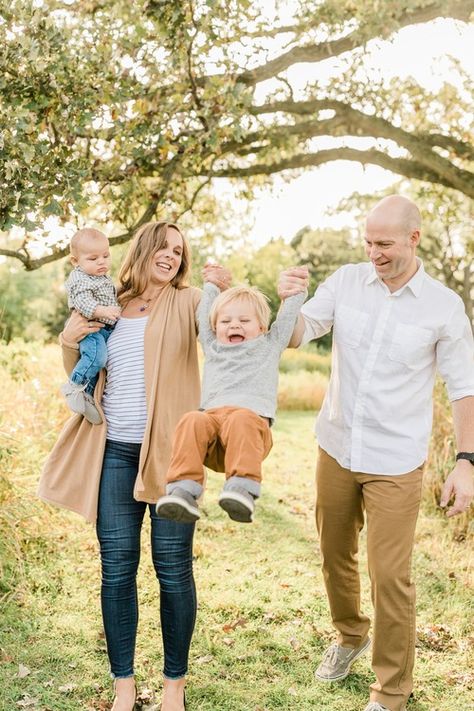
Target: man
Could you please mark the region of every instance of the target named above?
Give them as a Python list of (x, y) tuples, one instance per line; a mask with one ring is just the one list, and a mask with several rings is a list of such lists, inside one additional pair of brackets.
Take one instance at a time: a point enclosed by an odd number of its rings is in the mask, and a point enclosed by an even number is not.
[[(291, 344), (303, 344), (333, 329), (332, 375), (316, 429), (319, 446), (316, 489), (316, 518), (322, 554), (322, 567), (333, 623), (338, 633), (337, 642), (330, 646), (317, 670), (316, 678), (324, 682), (345, 679), (353, 662), (369, 648), (369, 619), (360, 610), (360, 585), (357, 560), (358, 538), (366, 512), (368, 561), (375, 615), (372, 664), (376, 676), (365, 711), (403, 711), (412, 690), (415, 638), (415, 588), (410, 578), (410, 563), (421, 494), (422, 472), (427, 453), (432, 417), (432, 395), (436, 368), (446, 382), (452, 407), (458, 455), (455, 468), (448, 477), (441, 496), (441, 507), (454, 498), (448, 517), (466, 511), (474, 495), (474, 351), (472, 329), (459, 296), (427, 275), (415, 252), (420, 239), (421, 216), (415, 203), (397, 194), (381, 200), (368, 215), (365, 240), (369, 263), (342, 266), (319, 287), (314, 296), (304, 305)], [(304, 269), (287, 271), (281, 275), (279, 292), (282, 299), (305, 286)]]

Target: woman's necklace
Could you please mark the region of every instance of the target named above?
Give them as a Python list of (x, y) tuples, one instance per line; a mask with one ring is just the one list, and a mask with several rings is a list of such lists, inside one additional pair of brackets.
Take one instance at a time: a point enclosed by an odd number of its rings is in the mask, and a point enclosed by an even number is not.
[(140, 296), (135, 297), (142, 301), (143, 305), (139, 306), (138, 309), (141, 313), (148, 309), (151, 303), (157, 298), (158, 294), (158, 293), (153, 296), (153, 297), (146, 299)]

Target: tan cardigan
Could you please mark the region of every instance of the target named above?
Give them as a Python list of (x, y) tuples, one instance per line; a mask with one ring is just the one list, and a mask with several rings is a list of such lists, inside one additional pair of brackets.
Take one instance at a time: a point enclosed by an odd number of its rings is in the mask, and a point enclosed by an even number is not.
[[(181, 415), (199, 406), (200, 386), (197, 352), (197, 331), (195, 315), (201, 296), (200, 290), (193, 287), (177, 289), (170, 285), (163, 289), (150, 312), (144, 338), (145, 386), (147, 401), (147, 423), (140, 455), (139, 468), (133, 494), (136, 500), (154, 503), (164, 492), (174, 429)], [(99, 488), (106, 437), (106, 423), (93, 426), (80, 415), (73, 415), (66, 423), (43, 468), (37, 495), (45, 501), (73, 510), (92, 522), (96, 521)], [(79, 350), (63, 345), (63, 359), (66, 371), (70, 373), (78, 360)], [(105, 383), (105, 369), (100, 373), (94, 396), (99, 410)]]

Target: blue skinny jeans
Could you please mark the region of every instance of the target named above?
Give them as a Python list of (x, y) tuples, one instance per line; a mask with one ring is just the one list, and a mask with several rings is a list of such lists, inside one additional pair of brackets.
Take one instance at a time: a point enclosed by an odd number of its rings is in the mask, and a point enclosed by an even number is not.
[(107, 440), (100, 485), (97, 533), (101, 551), (102, 573), (101, 599), (103, 620), (111, 672), (113, 678), (126, 678), (134, 675), (134, 657), (138, 617), (136, 577), (140, 556), (140, 534), (146, 507), (150, 509), (152, 558), (160, 588), (160, 614), (164, 654), (164, 677), (171, 679), (179, 679), (186, 675), (189, 651), (196, 615), (196, 594), (192, 566), (192, 551), (194, 524), (178, 523), (159, 518), (155, 512), (155, 506), (133, 499), (133, 489), (138, 467), (141, 444), (115, 442)]

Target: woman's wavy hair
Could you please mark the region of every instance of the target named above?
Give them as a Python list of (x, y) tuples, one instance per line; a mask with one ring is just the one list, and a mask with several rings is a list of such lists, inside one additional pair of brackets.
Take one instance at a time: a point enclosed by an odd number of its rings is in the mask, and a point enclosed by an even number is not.
[(173, 228), (181, 235), (183, 242), (182, 262), (176, 275), (170, 283), (176, 288), (180, 289), (186, 286), (186, 278), (190, 269), (190, 249), (186, 239), (178, 226), (174, 223), (166, 221), (146, 223), (138, 229), (134, 236), (119, 273), (118, 278), (119, 283), (118, 296), (120, 304), (124, 306), (133, 298), (143, 293), (148, 284), (152, 257), (156, 252), (164, 247), (166, 243), (166, 236), (168, 228)]

